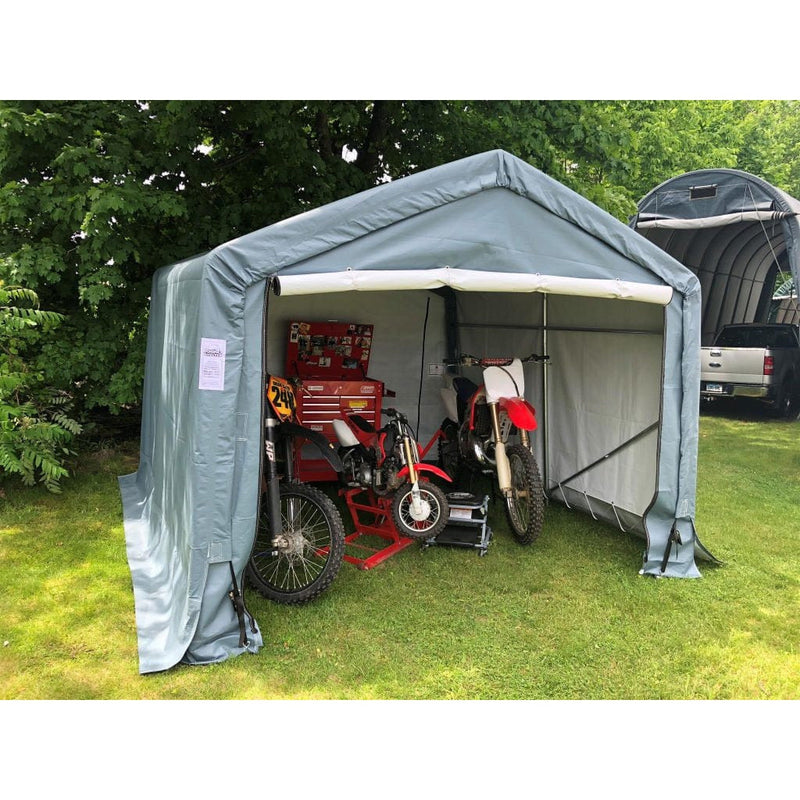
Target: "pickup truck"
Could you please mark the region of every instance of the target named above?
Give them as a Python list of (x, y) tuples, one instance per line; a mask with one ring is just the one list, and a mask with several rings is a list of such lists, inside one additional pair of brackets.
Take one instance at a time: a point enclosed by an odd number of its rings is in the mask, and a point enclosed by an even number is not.
[(719, 331), (711, 347), (701, 347), (701, 398), (755, 398), (769, 405), (776, 415), (786, 418), (794, 417), (800, 409), (800, 334), (796, 325), (749, 323), (726, 325)]

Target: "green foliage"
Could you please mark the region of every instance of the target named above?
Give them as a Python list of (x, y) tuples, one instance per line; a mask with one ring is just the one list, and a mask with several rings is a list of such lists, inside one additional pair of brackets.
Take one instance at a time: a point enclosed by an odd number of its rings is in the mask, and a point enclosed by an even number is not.
[(0, 280), (0, 476), (4, 473), (18, 476), (25, 485), (33, 485), (37, 480), (52, 492), (60, 492), (60, 480), (68, 474), (63, 461), (71, 452), (67, 446), (75, 435), (80, 433), (82, 427), (69, 416), (72, 400), (66, 393), (48, 389), (44, 384), (42, 375), (31, 370), (25, 357), (31, 346), (39, 341), (39, 329), (49, 331), (61, 321), (62, 315), (38, 308), (38, 296), (31, 290), (20, 287), (6, 287)]
[(0, 101), (0, 279), (35, 290), (44, 306), (64, 316), (58, 335), (43, 342), (31, 365), (49, 384), (77, 394), (82, 410), (105, 406), (117, 412), (140, 402), (150, 287), (155, 270), (292, 215), (419, 170), (494, 148), (506, 149), (575, 190), (623, 221), (636, 211), (636, 201), (664, 180), (691, 169), (731, 166), (758, 174), (796, 197), (800, 192), (800, 106), (797, 101), (542, 101), (402, 100), (238, 101)]

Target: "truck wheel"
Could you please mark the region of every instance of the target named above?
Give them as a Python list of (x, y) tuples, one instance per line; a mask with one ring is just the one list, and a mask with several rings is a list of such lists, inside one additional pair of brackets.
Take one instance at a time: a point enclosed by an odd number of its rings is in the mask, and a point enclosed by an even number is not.
[(779, 390), (775, 399), (773, 409), (776, 417), (786, 420), (796, 418), (798, 411), (796, 395), (792, 391), (791, 381), (784, 381)]

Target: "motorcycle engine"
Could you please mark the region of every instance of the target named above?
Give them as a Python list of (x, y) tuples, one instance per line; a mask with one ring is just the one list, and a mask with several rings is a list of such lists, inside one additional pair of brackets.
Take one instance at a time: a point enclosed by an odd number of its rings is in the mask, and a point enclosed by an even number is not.
[(376, 494), (382, 496), (396, 490), (405, 480), (398, 477), (398, 463), (394, 456), (389, 456), (380, 467), (374, 471), (375, 479), (372, 487)]
[(494, 444), (491, 435), (482, 435), (481, 431), (470, 431), (468, 425), (464, 423), (459, 432), (459, 449), (462, 457), (468, 460), (472, 460), (480, 464), (488, 464), (493, 467), (495, 463), (494, 456)]
[(358, 483), (363, 486), (367, 486), (371, 485), (373, 472), (370, 464), (365, 461), (361, 461), (358, 467), (359, 470), (357, 478)]
[(356, 448), (353, 448), (344, 452), (340, 452), (343, 464), (343, 473), (346, 481), (349, 486), (370, 486), (372, 479), (372, 468), (368, 461), (363, 458)]

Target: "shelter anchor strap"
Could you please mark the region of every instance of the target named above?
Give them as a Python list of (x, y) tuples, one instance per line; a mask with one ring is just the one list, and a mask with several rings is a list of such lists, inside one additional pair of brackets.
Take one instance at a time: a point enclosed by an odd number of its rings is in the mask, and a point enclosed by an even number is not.
[(673, 544), (674, 543), (680, 545), (682, 542), (680, 534), (677, 528), (677, 520), (671, 528), (664, 554), (660, 567), (661, 574), (665, 572)]
[(228, 595), (232, 602), (237, 615), (240, 635), (239, 646), (244, 647), (248, 645), (249, 641), (246, 634), (245, 617), (246, 612), (250, 620), (250, 627), (253, 634), (257, 633), (254, 618), (247, 612), (241, 592), (239, 590), (232, 560), (229, 564), (232, 582), (232, 589)]

